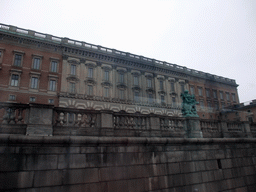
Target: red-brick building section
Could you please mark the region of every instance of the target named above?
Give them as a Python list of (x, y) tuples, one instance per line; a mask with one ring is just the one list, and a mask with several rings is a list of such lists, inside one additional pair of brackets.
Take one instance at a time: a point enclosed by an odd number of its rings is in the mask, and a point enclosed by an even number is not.
[[(37, 38), (32, 38), (23, 34), (13, 33), (13, 34), (1, 32), (0, 51), (0, 101), (7, 101), (21, 103), (29, 103), (34, 102), (42, 104), (52, 104), (58, 107), (58, 94), (60, 89), (60, 85), (62, 66), (62, 58), (61, 51), (58, 45), (48, 41)], [(17, 28), (12, 30), (17, 31)]]

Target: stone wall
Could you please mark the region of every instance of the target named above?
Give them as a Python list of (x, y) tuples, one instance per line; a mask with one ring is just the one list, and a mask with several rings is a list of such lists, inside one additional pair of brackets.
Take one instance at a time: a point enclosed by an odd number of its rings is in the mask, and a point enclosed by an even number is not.
[(256, 139), (206, 139), (160, 138), (92, 137), (59, 136), (51, 137), (36, 137), (9, 135), (0, 135), (0, 190), (5, 191), (33, 192), (38, 191), (100, 191), (98, 192), (106, 191), (111, 192), (120, 191), (124, 192), (155, 191), (186, 191), (190, 192), (195, 191), (205, 192), (228, 191), (256, 191), (256, 144)]

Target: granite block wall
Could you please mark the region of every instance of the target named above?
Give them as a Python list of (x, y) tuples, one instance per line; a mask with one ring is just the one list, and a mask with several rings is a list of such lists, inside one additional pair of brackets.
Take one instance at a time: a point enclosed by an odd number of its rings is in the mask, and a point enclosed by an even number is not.
[(100, 191), (113, 192), (117, 191), (128, 192), (153, 191), (172, 192), (191, 192), (195, 191), (204, 192), (210, 192), (223, 191), (228, 192), (235, 191), (247, 192), (256, 191), (256, 139), (204, 139), (162, 138), (90, 137), (61, 136), (49, 137), (35, 137), (12, 135), (0, 135), (0, 191), (38, 192), (45, 191), (62, 191), (66, 192), (77, 191), (102, 192)]

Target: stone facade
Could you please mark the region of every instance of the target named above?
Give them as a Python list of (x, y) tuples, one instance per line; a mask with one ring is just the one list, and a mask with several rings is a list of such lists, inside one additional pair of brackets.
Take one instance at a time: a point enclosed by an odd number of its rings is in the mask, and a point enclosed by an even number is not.
[[(0, 86), (1, 93), (4, 95), (1, 99), (3, 101), (19, 102), (23, 103), (34, 102), (45, 104), (52, 102), (56, 105), (62, 107), (85, 109), (106, 110), (111, 110), (115, 112), (124, 111), (131, 113), (139, 112), (143, 114), (148, 114), (152, 113), (161, 115), (176, 116), (181, 116), (181, 101), (180, 94), (185, 90), (189, 90), (191, 94), (195, 94), (197, 101), (199, 101), (198, 112), (200, 118), (211, 119), (217, 119), (219, 108), (239, 102), (237, 91), (237, 84), (234, 80), (198, 71), (174, 64), (161, 61), (129, 53), (66, 38), (61, 38), (46, 34), (41, 33), (12, 26), (0, 24), (0, 81), (3, 82)], [(57, 69), (52, 71), (52, 62), (57, 62)], [(23, 64), (16, 64), (20, 62)]]
[(128, 192), (157, 191), (170, 192), (191, 192), (195, 191), (204, 192), (215, 192), (219, 191), (228, 192), (232, 191), (251, 192), (256, 190), (256, 172), (255, 168), (256, 164), (256, 150), (255, 139), (204, 139), (136, 138), (129, 138), (67, 137), (35, 137), (2, 135), (0, 137), (0, 179), (0, 191), (7, 191), (27, 192), (38, 191), (55, 191), (70, 192), (68, 191), (113, 192), (119, 191)]

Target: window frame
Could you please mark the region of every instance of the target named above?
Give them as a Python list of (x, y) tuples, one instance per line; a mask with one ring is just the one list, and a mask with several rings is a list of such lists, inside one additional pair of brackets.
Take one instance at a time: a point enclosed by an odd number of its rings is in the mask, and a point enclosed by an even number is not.
[(70, 67), (70, 75), (74, 75), (75, 76), (76, 75), (77, 67), (75, 64), (71, 64)]
[(69, 93), (73, 94), (76, 93), (76, 83), (74, 82), (69, 82)]
[[(35, 76), (31, 76), (30, 81), (30, 89), (34, 89), (35, 90), (39, 89), (39, 77)], [(36, 80), (37, 78), (36, 84), (33, 80), (33, 79)]]
[[(20, 67), (22, 67), (23, 58), (23, 54), (21, 53), (15, 53), (14, 56), (13, 66)], [(16, 58), (16, 56), (20, 56), (20, 58)]]
[[(57, 80), (51, 79), (49, 81), (49, 91), (56, 92), (57, 90)], [(50, 82), (54, 82), (54, 84), (53, 84)]]
[(93, 69), (94, 68), (90, 67), (88, 69), (88, 78), (93, 78)]
[[(10, 86), (15, 87), (19, 87), (20, 77), (20, 75), (15, 73), (12, 73), (11, 76), (10, 82)], [(14, 79), (11, 77), (16, 76), (18, 77), (18, 79)], [(13, 83), (14, 81), (14, 85)], [(17, 82), (17, 86), (16, 84)]]
[(51, 60), (50, 71), (50, 72), (57, 73), (58, 72), (58, 68), (59, 62), (55, 60)]

